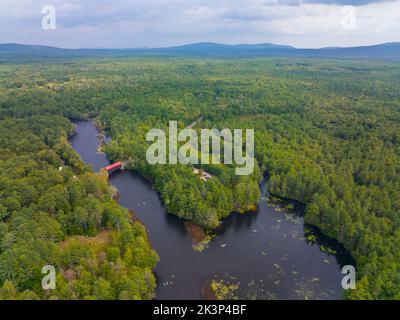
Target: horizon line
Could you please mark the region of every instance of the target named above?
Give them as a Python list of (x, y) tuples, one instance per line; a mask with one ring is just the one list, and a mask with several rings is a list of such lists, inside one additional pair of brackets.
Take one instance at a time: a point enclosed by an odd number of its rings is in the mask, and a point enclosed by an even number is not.
[(289, 48), (300, 50), (310, 50), (331, 49), (335, 48), (340, 49), (362, 47), (366, 47), (400, 43), (400, 39), (399, 41), (395, 41), (374, 43), (362, 45), (346, 46), (327, 46), (314, 48), (308, 47), (298, 47), (287, 44), (283, 44), (268, 42), (242, 43), (228, 43), (207, 41), (195, 42), (174, 45), (147, 47), (149, 46), (129, 47), (84, 47), (68, 48), (51, 45), (41, 44), (24, 43), (12, 42), (0, 42), (0, 45), (10, 45), (33, 46), (38, 46), (51, 48), (65, 50), (143, 50), (162, 49), (166, 49), (170, 48), (187, 46), (199, 44), (209, 44), (230, 46), (251, 45), (258, 45), (267, 44), (275, 46), (285, 46)]

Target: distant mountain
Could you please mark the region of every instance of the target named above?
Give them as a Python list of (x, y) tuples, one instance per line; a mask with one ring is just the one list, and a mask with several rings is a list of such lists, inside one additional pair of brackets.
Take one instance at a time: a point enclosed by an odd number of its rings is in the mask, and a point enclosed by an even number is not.
[(349, 58), (372, 59), (400, 59), (400, 42), (395, 42), (391, 43), (387, 43), (375, 45), (366, 46), (350, 47), (343, 48), (337, 47), (330, 48), (312, 49), (297, 49), (297, 54), (304, 56), (320, 57), (343, 58)]
[(0, 44), (0, 53), (3, 54), (53, 54), (62, 52), (65, 49), (62, 49), (54, 47), (47, 46), (33, 45), (25, 45), (10, 43), (6, 43), (8, 44)]
[(42, 58), (81, 57), (118, 57), (141, 56), (192, 56), (215, 57), (256, 57), (271, 56), (294, 57), (315, 57), (338, 58), (382, 59), (400, 59), (400, 43), (389, 43), (367, 46), (350, 47), (344, 48), (338, 47), (334, 47), (315, 49), (302, 49), (284, 45), (277, 45), (269, 43), (255, 44), (242, 44), (232, 45), (207, 42), (162, 48), (107, 49), (64, 49), (46, 46), (11, 44), (0, 44), (0, 59), (5, 60), (32, 59)]
[[(238, 44), (232, 45), (216, 43), (208, 42), (200, 42), (202, 43), (197, 43), (165, 48), (165, 49), (169, 50), (180, 51), (195, 51), (199, 52), (204, 51), (245, 51), (263, 49), (279, 48), (284, 49), (296, 49), (290, 46), (284, 45), (278, 45), (270, 43), (252, 44)], [(155, 49), (158, 50), (160, 49)]]
[(21, 59), (21, 58), (25, 59), (45, 58), (67, 56), (73, 54), (74, 50), (56, 48), (56, 47), (45, 46), (37, 45), (25, 45), (10, 43), (5, 44), (0, 44), (0, 59), (4, 60), (8, 60)]

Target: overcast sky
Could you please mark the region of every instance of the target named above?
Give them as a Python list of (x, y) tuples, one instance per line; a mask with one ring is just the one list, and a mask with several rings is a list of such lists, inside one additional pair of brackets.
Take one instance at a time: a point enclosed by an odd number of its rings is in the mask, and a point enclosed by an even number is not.
[[(388, 42), (400, 41), (400, 0), (218, 0), (27, 0), (0, 0), (0, 43), (19, 43), (49, 45), (67, 48), (105, 48), (159, 47), (206, 41), (228, 43), (256, 43), (267, 42), (293, 45), (297, 47), (349, 46)], [(53, 5), (56, 10), (56, 30), (46, 30), (42, 29), (42, 9), (43, 5)], [(347, 5), (355, 6), (355, 26), (351, 17), (351, 10), (342, 8)]]

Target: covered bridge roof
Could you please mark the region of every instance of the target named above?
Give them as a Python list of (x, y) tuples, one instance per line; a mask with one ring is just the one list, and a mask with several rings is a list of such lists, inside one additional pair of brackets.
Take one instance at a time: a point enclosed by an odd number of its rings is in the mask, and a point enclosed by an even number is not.
[(105, 170), (109, 171), (113, 169), (120, 168), (122, 166), (122, 162), (117, 162), (115, 163), (105, 167)]

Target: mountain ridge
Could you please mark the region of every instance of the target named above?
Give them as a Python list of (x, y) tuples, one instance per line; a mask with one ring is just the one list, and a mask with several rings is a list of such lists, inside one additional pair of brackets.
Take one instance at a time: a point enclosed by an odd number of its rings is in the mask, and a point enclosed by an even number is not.
[(192, 56), (215, 57), (260, 57), (277, 56), (341, 58), (387, 59), (400, 59), (400, 42), (390, 42), (386, 43), (362, 46), (346, 47), (325, 47), (316, 49), (306, 48), (298, 48), (287, 45), (278, 45), (270, 43), (246, 44), (227, 44), (211, 42), (200, 42), (189, 44), (160, 48), (130, 48), (120, 49), (114, 48), (92, 49), (87, 48), (75, 49), (67, 49), (50, 46), (9, 43), (0, 44), (0, 58), (40, 58), (63, 57), (88, 57), (149, 56)]

